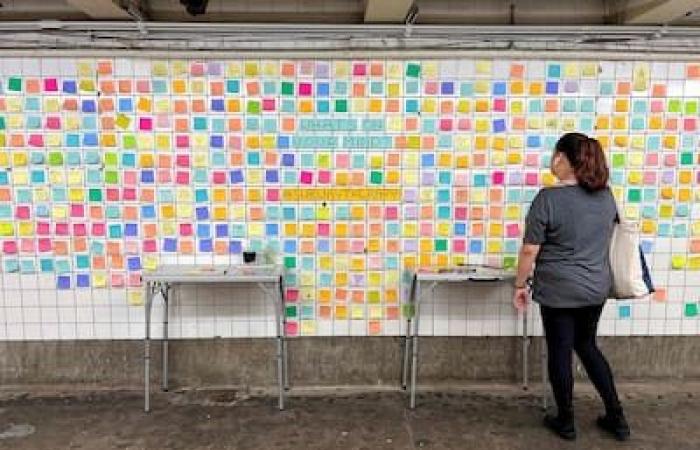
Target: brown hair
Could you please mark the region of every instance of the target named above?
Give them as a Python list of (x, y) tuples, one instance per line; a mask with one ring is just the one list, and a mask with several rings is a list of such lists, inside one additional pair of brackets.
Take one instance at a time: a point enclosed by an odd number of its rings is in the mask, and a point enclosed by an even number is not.
[(555, 146), (555, 152), (561, 152), (566, 156), (573, 169), (579, 185), (589, 192), (594, 192), (606, 188), (609, 177), (609, 171), (604, 153), (600, 144), (596, 139), (587, 136), (581, 133), (566, 133), (557, 142)]

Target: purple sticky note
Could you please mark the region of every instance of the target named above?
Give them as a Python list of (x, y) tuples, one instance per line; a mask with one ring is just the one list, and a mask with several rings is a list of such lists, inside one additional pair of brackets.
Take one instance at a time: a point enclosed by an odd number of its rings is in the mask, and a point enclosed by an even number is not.
[(58, 276), (57, 279), (57, 289), (63, 289), (61, 290), (70, 289), (71, 285), (71, 281), (70, 276)]
[(411, 239), (407, 239), (405, 240), (404, 241), (404, 251), (407, 252), (413, 252), (417, 251), (417, 243), (415, 240)]
[(222, 74), (222, 66), (220, 62), (209, 62), (208, 65), (207, 71), (209, 75), (211, 75), (218, 76)]
[(315, 75), (316, 78), (328, 78), (329, 76), (329, 65), (326, 63), (321, 62), (317, 62), (316, 66)]
[(417, 199), (417, 190), (414, 188), (408, 188), (403, 190), (403, 200), (404, 202), (415, 203)]
[(404, 208), (404, 218), (409, 220), (413, 220), (417, 219), (418, 211), (417, 206), (413, 205), (409, 205)]
[(564, 88), (564, 92), (569, 93), (574, 93), (578, 92), (579, 88), (578, 83), (576, 80), (567, 80), (565, 83)]
[(506, 124), (505, 119), (496, 119), (494, 120), (493, 121), (493, 132), (504, 132), (506, 129)]
[(433, 172), (423, 172), (421, 175), (421, 185), (426, 186), (430, 186), (434, 185), (435, 181), (435, 173)]

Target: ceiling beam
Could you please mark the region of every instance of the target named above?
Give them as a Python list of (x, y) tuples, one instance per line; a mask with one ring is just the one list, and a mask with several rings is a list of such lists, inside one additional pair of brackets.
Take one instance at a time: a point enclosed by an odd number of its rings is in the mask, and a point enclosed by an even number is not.
[(366, 0), (364, 19), (364, 23), (404, 23), (406, 17), (414, 1), (415, 0)]
[(697, 0), (659, 0), (646, 4), (646, 5), (631, 9), (625, 12), (625, 16), (624, 23), (632, 25), (655, 24), (666, 24), (698, 8), (699, 5)]
[(91, 17), (92, 19), (103, 20), (131, 20), (132, 18), (129, 13), (118, 5), (112, 0), (67, 0), (68, 4), (80, 10)]

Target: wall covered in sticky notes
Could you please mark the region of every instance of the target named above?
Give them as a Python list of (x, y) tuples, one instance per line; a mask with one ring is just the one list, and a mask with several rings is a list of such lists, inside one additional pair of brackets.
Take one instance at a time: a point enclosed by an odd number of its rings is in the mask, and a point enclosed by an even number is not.
[[(402, 333), (407, 271), (476, 262), (514, 268), (529, 203), (540, 188), (556, 182), (547, 170), (553, 145), (563, 132), (580, 131), (597, 137), (604, 146), (611, 168), (611, 184), (627, 218), (640, 221), (643, 243), (659, 291), (647, 301), (609, 303), (601, 323), (603, 334), (695, 334), (699, 333), (700, 270), (700, 62), (536, 60), (281, 60), (97, 58), (0, 58), (0, 239), (2, 282), (0, 339), (135, 338), (141, 336), (143, 288), (139, 275), (164, 263), (239, 263), (243, 250), (274, 248), (284, 269), (288, 335), (394, 335)], [(519, 332), (507, 290), (440, 288), (426, 305), (422, 332), (439, 335), (512, 335)], [(259, 336), (273, 332), (271, 310), (251, 294), (240, 304), (222, 305), (230, 292), (189, 289), (181, 297), (192, 299), (173, 335)]]

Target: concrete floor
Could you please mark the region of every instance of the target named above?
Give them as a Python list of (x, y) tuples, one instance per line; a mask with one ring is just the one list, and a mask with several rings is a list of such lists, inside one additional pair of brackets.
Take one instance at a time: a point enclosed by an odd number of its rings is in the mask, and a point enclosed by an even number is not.
[(273, 397), (250, 397), (234, 391), (184, 391), (154, 395), (153, 412), (146, 416), (142, 411), (142, 395), (133, 391), (59, 392), (33, 388), (31, 394), (7, 388), (0, 392), (0, 449), (300, 449), (509, 449), (651, 449), (700, 450), (700, 383), (640, 384), (620, 386), (633, 432), (633, 441), (621, 445), (598, 431), (592, 423), (601, 408), (589, 385), (581, 383), (577, 386), (576, 406), (579, 439), (574, 443), (563, 442), (541, 427), (540, 399), (535, 392), (526, 393), (514, 386), (472, 386), (468, 389), (451, 389), (420, 394), (416, 411), (406, 410), (406, 395), (400, 392), (340, 393), (326, 391), (297, 393), (289, 399), (289, 408), (283, 412), (276, 411)]

